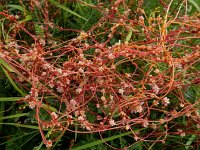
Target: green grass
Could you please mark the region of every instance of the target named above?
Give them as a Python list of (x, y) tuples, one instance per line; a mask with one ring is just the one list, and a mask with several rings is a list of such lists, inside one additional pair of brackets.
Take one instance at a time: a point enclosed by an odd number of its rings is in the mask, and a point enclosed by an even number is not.
[[(98, 11), (101, 7), (96, 8), (92, 7), (97, 5), (97, 1), (89, 0), (79, 2), (81, 3), (73, 2), (52, 0), (48, 0), (48, 18), (44, 12), (45, 1), (41, 2), (41, 8), (28, 6), (29, 2), (22, 4), (18, 1), (4, 1), (5, 5), (0, 5), (0, 10), (7, 10), (8, 14), (19, 15), (16, 23), (11, 22), (4, 16), (0, 14), (0, 39), (1, 45), (8, 45), (12, 40), (20, 41), (24, 47), (24, 51), (31, 48), (34, 40), (30, 38), (30, 33), (39, 39), (43, 39), (47, 43), (44, 47), (45, 50), (54, 50), (60, 47), (65, 53), (65, 45), (66, 41), (71, 41), (82, 31), (86, 32), (96, 25), (99, 19), (105, 15), (103, 11)], [(155, 136), (150, 136), (154, 134), (153, 128), (141, 128), (141, 125), (132, 126), (132, 131), (126, 131), (123, 126), (119, 129), (92, 133), (77, 133), (80, 132), (85, 132), (85, 130), (79, 128), (78, 121), (74, 125), (60, 131), (53, 132), (54, 127), (43, 130), (45, 138), (57, 137), (57, 141), (53, 144), (52, 149), (64, 149), (79, 150), (86, 149), (91, 150), (95, 149), (110, 150), (112, 146), (119, 150), (128, 147), (129, 150), (155, 149), (171, 149), (184, 150), (197, 149), (199, 135), (195, 133), (200, 131), (196, 127), (196, 122), (185, 114), (159, 126), (160, 127), (155, 134)], [(21, 72), (24, 68), (14, 65), (4, 58), (0, 58), (0, 149), (11, 150), (20, 150), (27, 149), (42, 150), (47, 149), (41, 137), (39, 127), (35, 117), (36, 111), (29, 108), (27, 102), (25, 103), (20, 100), (29, 93), (29, 87), (43, 85), (42, 81), (37, 85), (31, 84), (30, 78), (21, 83), (17, 80), (17, 76), (25, 77)], [(168, 96), (172, 102), (166, 109), (167, 113), (160, 111), (151, 111), (151, 115), (144, 114), (153, 120), (158, 120), (162, 118), (170, 118), (170, 113), (174, 110), (179, 111), (184, 108), (179, 107), (180, 100), (188, 102), (188, 104), (195, 104), (192, 109), (196, 109), (196, 113), (199, 112), (200, 89), (199, 82), (199, 72), (200, 60), (199, 59), (193, 64), (188, 63), (189, 69), (185, 70), (178, 68), (174, 69), (175, 74), (181, 74), (173, 79), (177, 83), (184, 84), (183, 88), (173, 90), (169, 92)], [(161, 71), (161, 75), (165, 74), (169, 77), (162, 80), (168, 83), (173, 75), (168, 64), (164, 62), (159, 62), (152, 64), (152, 60), (146, 56), (142, 60), (137, 54), (135, 59), (122, 61), (126, 58), (120, 56), (113, 62), (118, 65), (115, 73), (119, 75), (118, 82), (126, 73), (137, 74), (141, 76), (134, 76), (126, 81), (141, 81), (145, 80), (148, 71), (157, 68)], [(147, 40), (145, 33), (140, 31), (146, 30), (141, 26), (133, 24), (129, 31), (124, 27), (117, 27), (114, 36), (108, 43), (109, 47), (120, 41), (124, 43), (139, 43)], [(130, 18), (134, 19), (144, 15), (146, 26), (150, 23), (146, 20), (150, 17), (155, 18), (160, 16), (164, 19), (166, 9), (155, 0), (149, 1), (145, 0), (141, 10), (136, 10), (138, 1), (134, 0), (131, 8)], [(65, 112), (65, 106), (60, 107), (59, 102), (56, 98), (60, 96), (57, 92), (54, 96), (50, 95), (42, 95), (39, 99), (43, 99), (39, 115), (44, 122), (50, 120), (50, 112), (61, 113)], [(193, 17), (199, 16), (200, 10), (200, 3), (196, 0), (188, 0), (187, 6), (188, 8), (185, 13), (184, 1), (172, 1), (172, 5), (169, 9), (169, 17), (166, 21), (171, 19), (180, 10), (179, 16), (186, 14)], [(80, 42), (87, 43), (94, 46), (95, 41), (103, 43), (108, 39), (107, 34), (100, 34), (105, 31), (109, 31), (111, 27), (120, 21), (116, 19), (114, 23), (111, 16), (110, 19), (105, 20), (94, 32), (97, 36)], [(86, 113), (88, 120), (92, 123), (96, 123), (96, 114), (103, 114), (103, 110), (109, 117), (110, 113), (108, 108), (104, 110), (96, 109), (96, 105), (91, 102), (87, 107), (90, 111)], [(183, 47), (175, 47), (173, 50), (169, 48), (173, 58), (180, 58), (188, 53), (192, 53), (193, 48), (185, 50)], [(177, 44), (181, 44), (190, 47), (198, 45), (199, 41), (198, 39), (178, 40)], [(77, 51), (64, 55), (57, 62), (57, 66), (61, 66), (64, 61), (69, 61), (77, 52)], [(133, 86), (139, 90), (131, 93), (140, 95), (139, 91), (146, 87), (148, 91), (151, 85), (144, 85), (142, 83)], [(87, 59), (94, 60), (91, 56), (95, 54), (95, 48), (92, 47), (83, 53), (88, 56)], [(184, 26), (177, 23), (166, 28), (167, 32), (174, 31)], [(46, 54), (44, 59), (56, 62), (54, 57), (59, 55), (59, 51), (53, 54)], [(134, 140), (134, 135), (137, 131), (142, 138), (149, 134), (148, 141)], [(178, 128), (186, 130), (186, 136), (182, 137), (176, 133)], [(29, 34), (22, 31), (18, 31), (17, 23), (27, 29)], [(4, 47), (0, 48), (0, 55), (5, 48), (8, 52), (15, 51), (15, 48), (11, 49)], [(165, 125), (169, 125), (167, 136), (158, 134), (166, 131)], [(104, 7), (110, 7), (110, 3), (103, 1)], [(146, 103), (149, 107), (153, 102), (153, 98)], [(152, 141), (164, 139), (165, 137), (165, 143)], [(190, 37), (185, 32), (179, 36)], [(170, 42), (166, 42), (164, 46), (171, 47)], [(123, 13), (126, 8), (120, 7), (120, 12)], [(161, 30), (161, 26), (156, 26), (154, 30)], [(149, 74), (156, 76), (156, 72), (150, 71)], [(78, 47), (75, 41), (71, 46)], [(115, 110), (116, 116), (119, 117), (117, 108)], [(131, 5), (131, 0), (127, 0), (126, 3)], [(129, 118), (139, 117), (140, 116), (138, 114)], [(162, 90), (169, 87), (167, 84)], [(197, 84), (191, 83), (198, 80)], [(100, 92), (93, 96), (99, 96)], [(75, 130), (75, 133), (67, 130)], [(142, 32), (139, 36), (137, 31)], [(75, 79), (73, 79), (74, 84), (76, 87)], [(155, 38), (153, 34), (149, 37)], [(159, 104), (158, 109), (162, 109)], [(146, 94), (143, 98), (150, 95)], [(139, 65), (135, 67), (134, 63)], [(21, 60), (17, 60), (19, 64)], [(23, 51), (18, 52), (23, 54)], [(15, 33), (17, 35), (12, 37)], [(53, 46), (52, 41), (55, 42)], [(71, 97), (74, 96), (72, 92)], [(44, 28), (48, 28), (48, 31)]]

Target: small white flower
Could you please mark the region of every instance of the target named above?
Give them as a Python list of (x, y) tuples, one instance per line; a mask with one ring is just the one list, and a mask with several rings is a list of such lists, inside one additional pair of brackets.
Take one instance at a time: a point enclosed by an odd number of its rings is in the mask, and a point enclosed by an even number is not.
[(100, 68), (99, 66), (99, 71), (102, 72), (103, 72), (104, 68), (101, 66)]
[(40, 75), (45, 76), (46, 74), (46, 72), (42, 72), (42, 74)]
[(158, 93), (160, 89), (154, 82), (152, 85), (151, 83), (151, 87), (154, 93), (157, 94), (158, 94)]
[(96, 104), (96, 108), (100, 108), (100, 104)]
[(170, 100), (169, 102), (170, 99), (166, 97), (164, 98), (163, 98), (162, 102), (164, 106), (168, 106), (166, 105), (170, 104)]
[(80, 88), (76, 89), (77, 94), (78, 93), (81, 93), (82, 92), (82, 88)]
[(58, 119), (58, 115), (54, 112), (52, 112), (51, 115), (53, 119)]
[(105, 89), (103, 89), (100, 91), (104, 94), (105, 93)]
[(125, 127), (126, 130), (129, 130), (130, 129), (130, 125), (127, 124)]
[(157, 125), (153, 123), (152, 122), (151, 127), (154, 129), (156, 129)]
[(73, 98), (72, 100), (71, 98), (70, 103), (73, 107), (73, 108), (76, 107), (77, 103)]
[(106, 100), (105, 96), (102, 96), (101, 99), (102, 101), (106, 101)]
[(60, 69), (57, 69), (57, 72), (61, 74), (62, 74), (62, 69), (58, 68)]
[(109, 54), (108, 55), (109, 60), (110, 59), (114, 59), (116, 57), (111, 53)]
[(110, 95), (110, 99), (113, 100), (114, 98), (114, 96), (112, 95)]
[(85, 119), (81, 116), (79, 116), (78, 119), (78, 121), (83, 121)]
[(37, 104), (33, 101), (31, 102), (29, 102), (29, 108), (34, 109), (36, 105)]
[(176, 131), (180, 132), (180, 136), (183, 137), (185, 136), (185, 131), (184, 133), (182, 129), (179, 129)]
[(159, 102), (156, 100), (154, 100), (153, 103), (153, 105), (158, 106)]
[(59, 93), (63, 93), (64, 92), (64, 88), (63, 87), (59, 85), (57, 88), (56, 88)]
[(149, 124), (147, 120), (144, 120), (142, 123), (143, 128), (144, 127), (148, 127)]
[(114, 120), (112, 118), (111, 120), (110, 118), (109, 123), (111, 126), (115, 126), (116, 124)]
[(55, 86), (52, 81), (51, 83), (50, 81), (49, 86), (51, 88), (53, 88)]
[(160, 73), (160, 70), (159, 69), (155, 69), (154, 71), (156, 74)]
[(81, 68), (80, 67), (78, 71), (81, 73), (84, 73), (84, 70)]
[(141, 113), (143, 110), (143, 109), (141, 105), (138, 105), (137, 107), (136, 105), (135, 112)]
[(53, 147), (52, 146), (52, 141), (50, 140), (49, 139), (46, 143), (46, 147), (49, 148)]
[(159, 123), (162, 124), (166, 121), (163, 119), (159, 119)]
[(124, 92), (124, 90), (123, 89), (119, 89), (118, 91), (122, 96)]
[(134, 137), (135, 142), (136, 140), (137, 142), (139, 138), (136, 134)]
[(91, 127), (88, 125), (84, 126), (86, 127), (86, 130), (91, 131)]
[(83, 61), (79, 61), (78, 64), (83, 65), (84, 65), (84, 62)]

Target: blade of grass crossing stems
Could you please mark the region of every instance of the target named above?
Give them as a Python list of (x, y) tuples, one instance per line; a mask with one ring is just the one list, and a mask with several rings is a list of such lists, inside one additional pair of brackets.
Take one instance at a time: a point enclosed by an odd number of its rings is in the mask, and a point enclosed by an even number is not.
[[(18, 101), (23, 97), (2, 97), (4, 98), (0, 98), (0, 102), (14, 101)], [(42, 104), (42, 107), (49, 110), (56, 112), (59, 112), (53, 107), (45, 105), (47, 104)], [(40, 97), (39, 96), (39, 98), (40, 98)]]
[(16, 84), (10, 76), (8, 72), (7, 73), (7, 69), (6, 71), (2, 66), (2, 68), (6, 76), (12, 85), (15, 89), (17, 91), (23, 96), (25, 96), (25, 94)]
[(35, 134), (28, 139), (24, 142), (22, 142), (24, 143), (20, 145), (16, 150), (22, 149), (20, 148), (23, 146), (28, 142), (34, 138), (39, 132)]
[(1, 124), (14, 126), (19, 127), (33, 129), (38, 130), (39, 129), (38, 126), (28, 125), (26, 125), (18, 123), (0, 123)]
[(55, 107), (47, 106), (46, 104), (42, 104), (42, 107), (46, 109), (50, 110), (54, 112), (58, 112), (57, 109), (53, 108)]
[(191, 147), (190, 146), (195, 139), (196, 139), (196, 135), (194, 133), (188, 140), (185, 145), (185, 147), (187, 150)]
[[(50, 137), (48, 136), (52, 133), (53, 129), (52, 127), (47, 133), (45, 137), (45, 138)], [(42, 141), (39, 146), (34, 149), (35, 150), (40, 150), (44, 143), (42, 142), (44, 141)]]
[(4, 59), (0, 58), (0, 64), (4, 66), (9, 72), (15, 72), (14, 69), (15, 68), (11, 68), (13, 67), (9, 65)]
[(58, 136), (56, 141), (52, 148), (53, 150), (54, 148), (60, 141), (60, 140), (64, 134), (65, 132), (66, 131), (62, 131), (60, 135)]
[(14, 118), (18, 118), (24, 116), (26, 116), (30, 113), (22, 113), (20, 114), (16, 114), (2, 117), (0, 117), (0, 120), (10, 119)]
[(53, 0), (50, 0), (48, 1), (57, 7), (62, 9), (74, 15), (87, 21), (87, 19), (81, 16), (75, 12), (71, 10), (63, 5)]
[(17, 101), (21, 99), (23, 97), (2, 97), (4, 98), (0, 98), (0, 102), (14, 101)]
[(118, 138), (132, 134), (131, 130), (130, 132), (122, 133), (118, 135), (112, 136), (111, 137), (100, 140), (95, 141), (81, 146), (71, 149), (73, 150), (80, 150), (89, 148), (103, 143), (106, 142), (111, 141)]
[[(193, 0), (188, 0), (189, 2), (193, 4), (194, 8), (195, 6), (196, 8), (199, 12), (200, 14), (200, 6)], [(198, 1), (199, 1), (200, 0), (198, 0)]]
[[(2, 102), (0, 104), (0, 123), (4, 123), (3, 122), (4, 114), (5, 103), (3, 102)], [(1, 131), (2, 127), (2, 124), (0, 126), (0, 134), (2, 130)]]
[(132, 33), (132, 29), (131, 29), (128, 34), (126, 38), (125, 42), (129, 42), (130, 38), (131, 39), (133, 31)]

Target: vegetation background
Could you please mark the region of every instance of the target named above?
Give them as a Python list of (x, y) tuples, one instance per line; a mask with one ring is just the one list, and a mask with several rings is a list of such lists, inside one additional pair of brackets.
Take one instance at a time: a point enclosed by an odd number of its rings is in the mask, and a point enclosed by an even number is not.
[[(89, 149), (99, 150), (120, 149), (136, 150), (149, 149), (174, 149), (179, 150), (200, 149), (200, 116), (200, 71), (200, 0), (111, 0), (107, 1), (99, 0), (6, 0), (0, 0), (0, 149), (11, 150), (19, 150), (32, 149), (36, 150), (49, 149), (72, 150)], [(72, 75), (64, 74), (67, 69)], [(64, 105), (63, 99), (69, 99)], [(67, 85), (61, 84), (71, 82)], [(113, 96), (115, 100), (111, 103)]]

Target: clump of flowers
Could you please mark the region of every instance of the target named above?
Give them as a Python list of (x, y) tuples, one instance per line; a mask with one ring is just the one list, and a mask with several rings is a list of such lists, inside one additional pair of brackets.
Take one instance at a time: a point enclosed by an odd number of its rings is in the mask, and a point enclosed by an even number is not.
[[(186, 33), (190, 34), (191, 38), (197, 38), (197, 33), (193, 31), (198, 30), (199, 22), (197, 18), (188, 18), (187, 25), (179, 25), (183, 18), (180, 15), (175, 18), (169, 18), (163, 21), (160, 17), (154, 18), (149, 18), (141, 16), (137, 17), (133, 17), (129, 8), (124, 0), (117, 0), (107, 11), (103, 11), (105, 6), (94, 7), (102, 13), (102, 18), (92, 28), (87, 31), (82, 31), (75, 37), (62, 44), (63, 41), (56, 41), (57, 47), (54, 43), (47, 45), (45, 40), (37, 37), (25, 27), (18, 23), (11, 15), (1, 12), (0, 14), (6, 18), (10, 24), (17, 24), (20, 30), (28, 34), (34, 42), (32, 46), (18, 42), (5, 44), (1, 43), (0, 48), (0, 57), (11, 65), (16, 70), (12, 77), (20, 84), (27, 85), (26, 89), (29, 93), (26, 97), (21, 100), (36, 112), (35, 119), (39, 126), (42, 137), (48, 148), (52, 146), (54, 140), (46, 140), (44, 133), (44, 128), (51, 128), (53, 132), (60, 133), (64, 130), (72, 130), (77, 125), (81, 132), (84, 128), (88, 132), (96, 132), (110, 130), (117, 127), (127, 130), (132, 130), (132, 127), (143, 128), (150, 128), (154, 130), (150, 135), (156, 137), (157, 133), (165, 135), (168, 130), (167, 125), (162, 131), (159, 127), (172, 120), (191, 112), (193, 116), (191, 121), (196, 122), (194, 111), (194, 105), (186, 100), (182, 92), (188, 86), (188, 82), (195, 85), (198, 80), (197, 76), (198, 72), (191, 72), (190, 68), (197, 63), (200, 56), (200, 48), (196, 45), (190, 46), (191, 52), (179, 41), (184, 40), (187, 42)], [(180, 109), (179, 104), (172, 105), (170, 109), (176, 109), (176, 115), (170, 115), (170, 111), (168, 107), (173, 101), (169, 95), (173, 95), (178, 102), (186, 107)], [(165, 22), (169, 20), (168, 25), (177, 24), (177, 29), (171, 30), (164, 32), (167, 28)], [(43, 121), (39, 115), (41, 110), (46, 112), (50, 117)], [(149, 136), (142, 137), (134, 134), (135, 141), (140, 139), (147, 140)], [(150, 115), (159, 115), (161, 112), (165, 118), (164, 119), (154, 118)], [(184, 54), (178, 55), (175, 47), (181, 48)], [(136, 34), (141, 37), (136, 40), (132, 37)], [(178, 130), (181, 136), (185, 135), (184, 131)], [(89, 114), (94, 116), (95, 120), (88, 118)], [(121, 36), (120, 41), (115, 41), (117, 36)], [(160, 32), (162, 26), (163, 33)], [(184, 84), (184, 80), (189, 81)], [(102, 34), (102, 38), (98, 37)]]

